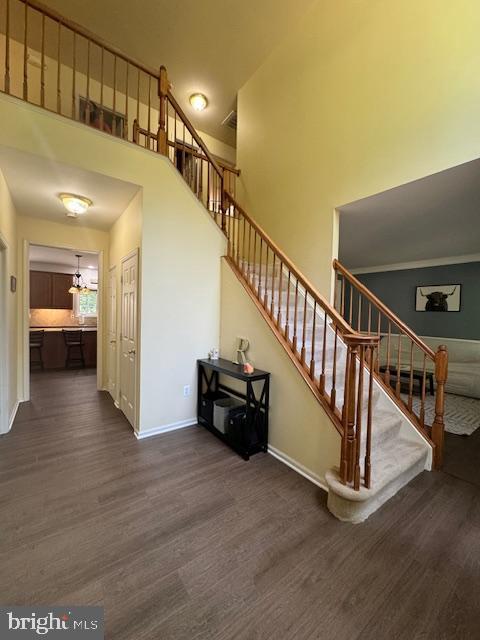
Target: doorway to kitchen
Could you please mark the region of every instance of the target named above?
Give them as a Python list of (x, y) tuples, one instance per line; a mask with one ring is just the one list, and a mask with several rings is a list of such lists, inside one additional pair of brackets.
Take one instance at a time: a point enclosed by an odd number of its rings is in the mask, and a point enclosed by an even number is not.
[(100, 307), (99, 279), (100, 253), (76, 249), (30, 244), (28, 248), (28, 366), (30, 384), (37, 385), (66, 374), (73, 384), (83, 378), (95, 379), (97, 374), (97, 362), (99, 355), (98, 332)]

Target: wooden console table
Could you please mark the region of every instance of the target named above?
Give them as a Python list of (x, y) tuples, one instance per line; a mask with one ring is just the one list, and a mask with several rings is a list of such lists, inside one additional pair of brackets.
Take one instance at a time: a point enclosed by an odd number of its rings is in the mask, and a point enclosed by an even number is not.
[[(270, 373), (260, 370), (256, 370), (251, 374), (243, 373), (243, 365), (237, 365), (225, 359), (212, 360), (208, 359), (201, 359), (197, 361), (198, 367), (197, 396), (197, 411), (198, 423), (206, 428), (227, 444), (247, 461), (251, 455), (262, 451), (266, 453), (268, 444), (269, 391), (270, 381)], [(231, 419), (224, 434), (213, 425), (214, 401), (228, 396), (237, 398), (245, 401), (245, 405), (237, 409), (235, 418)], [(245, 393), (239, 391), (220, 382), (220, 374), (240, 381), (246, 385)], [(253, 383), (259, 383), (256, 391)]]

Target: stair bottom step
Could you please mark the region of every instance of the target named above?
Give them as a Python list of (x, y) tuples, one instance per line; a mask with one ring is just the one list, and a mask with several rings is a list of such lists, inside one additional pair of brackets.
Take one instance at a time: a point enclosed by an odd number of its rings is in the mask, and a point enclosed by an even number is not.
[(338, 467), (327, 471), (325, 478), (329, 489), (327, 506), (331, 513), (339, 520), (355, 524), (363, 522), (401, 489), (426, 468), (427, 458), (427, 451), (418, 449), (413, 456), (410, 464), (405, 466), (400, 474), (391, 474), (386, 481), (377, 483), (378, 490), (362, 487), (357, 491), (342, 484), (340, 479)]

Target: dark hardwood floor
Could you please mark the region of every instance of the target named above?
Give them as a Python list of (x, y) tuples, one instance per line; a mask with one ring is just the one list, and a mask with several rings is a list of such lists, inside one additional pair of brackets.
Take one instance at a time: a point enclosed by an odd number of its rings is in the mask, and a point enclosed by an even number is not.
[[(259, 454), (246, 463), (206, 431), (196, 426), (138, 442), (106, 393), (96, 392), (94, 371), (33, 374), (31, 402), (20, 407), (12, 432), (0, 439), (0, 604), (97, 604), (105, 606), (106, 637), (113, 640), (327, 639), (344, 640), (478, 639), (480, 635), (480, 435), (455, 441), (448, 437), (446, 473), (423, 473), (362, 525), (341, 524), (327, 512), (325, 493), (269, 455)], [(463, 479), (461, 447), (469, 461)]]

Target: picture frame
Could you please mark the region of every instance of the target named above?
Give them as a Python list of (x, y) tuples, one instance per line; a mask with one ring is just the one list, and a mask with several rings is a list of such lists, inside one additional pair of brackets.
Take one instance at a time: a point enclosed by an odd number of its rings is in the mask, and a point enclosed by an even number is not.
[[(79, 120), (91, 126), (98, 128), (98, 122), (96, 125), (95, 113), (102, 112), (103, 114), (104, 131), (121, 138), (125, 138), (125, 115), (119, 112), (100, 105), (96, 102), (83, 96), (79, 96)], [(87, 113), (87, 105), (90, 105), (90, 111), (89, 116)]]
[(416, 287), (415, 311), (420, 312), (459, 312), (461, 308), (461, 284), (441, 284), (437, 285), (422, 285)]
[(16, 277), (12, 275), (11, 277), (10, 275), (10, 291), (13, 293), (15, 293), (17, 288), (17, 281)]

